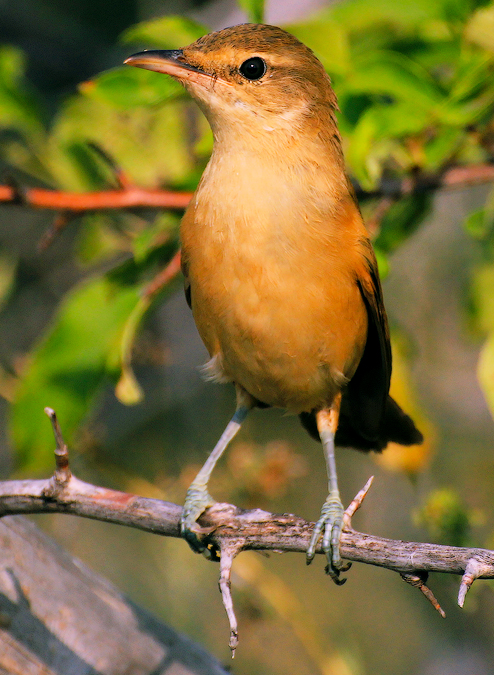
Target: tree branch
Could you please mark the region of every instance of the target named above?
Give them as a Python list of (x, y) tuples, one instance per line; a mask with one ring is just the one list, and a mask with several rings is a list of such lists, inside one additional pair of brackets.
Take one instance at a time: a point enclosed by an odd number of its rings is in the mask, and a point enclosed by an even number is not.
[[(0, 203), (23, 205), (38, 209), (52, 210), (57, 212), (54, 222), (40, 240), (38, 249), (45, 250), (59, 233), (74, 219), (90, 211), (135, 208), (155, 208), (177, 210), (185, 210), (192, 196), (191, 192), (178, 192), (162, 189), (147, 189), (136, 186), (120, 167), (98, 146), (89, 144), (109, 166), (119, 187), (115, 189), (94, 192), (76, 193), (37, 188), (26, 188), (13, 181), (9, 184), (0, 186)], [(366, 192), (360, 185), (356, 184), (355, 189), (358, 199), (372, 198), (380, 200), (374, 214), (370, 216), (367, 225), (371, 232), (377, 231), (381, 220), (393, 204), (405, 195), (422, 193), (442, 188), (449, 189), (465, 187), (494, 181), (494, 164), (483, 164), (451, 167), (434, 175), (420, 173), (400, 179), (383, 179), (378, 189)]]
[[(56, 443), (55, 456), (56, 468), (52, 478), (41, 480), (16, 480), (0, 482), (0, 517), (17, 514), (52, 513), (64, 513), (133, 527), (163, 536), (180, 537), (180, 519), (183, 508), (176, 504), (92, 485), (76, 478), (70, 470), (68, 450), (54, 411), (50, 408), (44, 408), (51, 421)], [(352, 528), (352, 517), (361, 506), (373, 480), (372, 476), (345, 511), (340, 555), (347, 560), (383, 567), (399, 573), (406, 582), (419, 589), (444, 618), (444, 612), (426, 583), (429, 572), (438, 572), (462, 575), (458, 598), (459, 605), (463, 606), (466, 594), (477, 578), (494, 578), (494, 551), (388, 539), (359, 532)], [(238, 642), (237, 625), (231, 594), (231, 570), (234, 558), (241, 552), (247, 550), (306, 553), (315, 524), (292, 514), (275, 514), (258, 509), (244, 510), (228, 503), (217, 503), (204, 513), (198, 521), (199, 531), (205, 535), (206, 557), (220, 562), (220, 589), (230, 625), (230, 646), (233, 658)], [(315, 553), (323, 553), (320, 541)], [(345, 579), (337, 579), (336, 584), (344, 583)]]
[(193, 193), (154, 189), (147, 189), (132, 185), (127, 185), (123, 188), (96, 192), (74, 193), (38, 188), (20, 188), (16, 186), (0, 185), (0, 202), (26, 205), (34, 208), (77, 213), (94, 210), (145, 207), (163, 208), (180, 210), (186, 208)]
[[(0, 516), (39, 513), (64, 513), (132, 527), (164, 536), (180, 537), (181, 505), (113, 490), (86, 483), (73, 476), (60, 478), (58, 469), (51, 478), (42, 480), (13, 480), (0, 483)], [(397, 572), (409, 583), (418, 587), (442, 614), (439, 605), (425, 583), (428, 573), (437, 572), (463, 575), (458, 600), (461, 607), (467, 592), (476, 578), (494, 578), (494, 551), (388, 539), (356, 531), (351, 528), (352, 509), (347, 509), (346, 526), (341, 539), (341, 554), (346, 560), (379, 566)], [(221, 572), (221, 589), (230, 615), (234, 617), (229, 594), (229, 575), (234, 556), (246, 550), (306, 553), (314, 524), (292, 514), (275, 514), (258, 509), (244, 510), (230, 504), (217, 503), (200, 518), (199, 525), (208, 531), (209, 558), (216, 560), (224, 556)], [(362, 497), (357, 496), (358, 508), (367, 492), (367, 485)], [(230, 642), (232, 649), (236, 647), (236, 629), (235, 640)], [(320, 544), (316, 553), (324, 553)]]
[[(182, 507), (173, 503), (117, 491), (84, 482), (72, 475), (67, 482), (60, 483), (55, 473), (50, 479), (36, 480), (15, 480), (0, 482), (0, 517), (17, 514), (50, 513), (64, 513), (133, 527), (164, 536), (180, 537), (180, 518)], [(482, 562), (484, 566), (477, 578), (494, 578), (494, 551), (388, 539), (346, 528), (341, 538), (341, 554), (347, 560), (380, 566), (401, 573), (433, 572), (464, 574), (470, 561), (474, 558)], [(215, 528), (207, 538), (219, 550), (225, 543), (240, 542), (240, 550), (303, 552), (307, 549), (314, 524), (292, 514), (274, 514), (260, 509), (244, 510), (230, 504), (217, 503), (201, 517), (199, 524), (205, 528)], [(320, 544), (316, 553), (324, 553)]]
[(396, 199), (405, 195), (421, 193), (442, 188), (455, 189), (477, 185), (494, 181), (494, 164), (490, 163), (452, 166), (436, 174), (419, 173), (408, 176), (403, 179), (383, 179), (378, 189), (371, 191), (366, 191), (357, 185), (356, 192), (359, 198), (391, 198)]
[[(192, 196), (191, 192), (178, 192), (160, 189), (147, 189), (136, 186), (127, 179), (123, 181), (119, 173), (120, 188), (94, 192), (76, 193), (37, 188), (24, 188), (17, 185), (0, 185), (0, 203), (20, 204), (37, 208), (79, 214), (87, 211), (143, 207), (175, 209), (181, 210), (186, 208)], [(494, 181), (494, 164), (479, 164), (475, 165), (451, 167), (436, 175), (419, 174), (413, 179), (384, 180), (378, 189), (369, 192), (357, 187), (358, 197), (395, 197), (411, 193), (442, 188), (459, 188)]]

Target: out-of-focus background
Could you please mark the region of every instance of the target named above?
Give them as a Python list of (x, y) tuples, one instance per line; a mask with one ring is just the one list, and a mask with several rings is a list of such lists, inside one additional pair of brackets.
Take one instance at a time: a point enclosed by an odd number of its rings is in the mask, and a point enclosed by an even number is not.
[[(332, 77), (342, 110), (339, 117), (349, 169), (361, 192), (363, 211), (375, 239), (394, 342), (394, 394), (416, 418), (427, 439), (422, 448), (392, 448), (379, 458), (344, 450), (337, 457), (343, 499), (348, 502), (373, 473), (377, 479), (354, 525), (358, 529), (391, 538), (494, 547), (494, 467), (492, 410), (494, 406), (494, 267), (493, 262), (494, 198), (491, 184), (472, 180), (476, 167), (492, 164), (494, 144), (494, 4), (479, 0), (343, 0), (339, 3), (274, 0), (265, 7), (264, 21), (285, 26), (315, 50)], [(57, 214), (17, 205), (0, 205), (0, 475), (34, 477), (51, 473), (53, 442), (43, 406), (55, 407), (71, 446), (72, 469), (83, 480), (181, 503), (191, 479), (234, 410), (233, 388), (203, 383), (197, 368), (206, 358), (177, 278), (147, 307), (141, 292), (176, 252), (179, 213), (144, 210), (89, 213), (70, 221), (47, 248), (38, 246)], [(188, 0), (21, 0), (0, 4), (0, 159), (4, 184), (84, 191), (116, 187), (115, 175), (101, 149), (139, 186), (193, 190), (213, 145), (208, 126), (178, 85), (155, 73), (120, 67), (124, 57), (144, 47), (177, 48), (209, 31), (252, 18), (262, 18), (262, 3)], [(354, 564), (345, 587), (336, 588), (324, 574), (322, 557), (307, 569), (303, 555), (262, 557), (244, 553), (234, 564), (234, 590), (241, 640), (233, 670), (240, 675), (295, 673), (302, 675), (482, 675), (494, 672), (494, 596), (492, 582), (478, 581), (461, 611), (456, 604), (459, 578), (432, 575), (430, 582), (448, 616), (444, 621), (420, 595), (389, 571)], [(66, 516), (41, 517), (35, 521), (70, 550), (176, 629), (185, 632), (227, 663), (229, 657), (227, 624), (217, 587), (218, 566), (192, 554), (184, 542)], [(325, 467), (320, 447), (301, 430), (297, 419), (275, 410), (254, 411), (213, 477), (212, 494), (241, 506), (293, 512), (314, 521), (326, 495)], [(397, 195), (395, 185), (431, 183), (453, 167), (464, 167), (466, 177), (454, 187)]]

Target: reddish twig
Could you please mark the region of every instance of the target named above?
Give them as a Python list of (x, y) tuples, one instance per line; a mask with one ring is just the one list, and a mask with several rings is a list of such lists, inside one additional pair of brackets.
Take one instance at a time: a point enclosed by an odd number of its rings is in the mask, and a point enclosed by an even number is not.
[(38, 244), (38, 250), (41, 252), (45, 251), (52, 243), (57, 236), (68, 226), (70, 222), (76, 218), (78, 214), (72, 212), (64, 211), (58, 214), (57, 214), (52, 224), (42, 236)]
[(494, 181), (494, 164), (480, 164), (478, 165), (458, 166), (452, 167), (442, 175), (442, 185), (446, 187), (455, 187), (460, 185), (464, 187)]
[[(58, 191), (39, 188), (26, 188), (22, 194), (22, 204), (35, 208), (76, 212), (82, 212), (94, 210), (142, 207), (150, 207), (174, 209), (181, 210), (186, 208), (193, 193), (183, 192), (175, 192), (167, 190), (147, 189), (134, 186), (130, 186), (125, 189), (111, 190), (95, 192), (77, 193)], [(7, 203), (19, 203), (19, 193), (14, 187), (3, 184), (0, 188), (0, 202)]]
[(144, 290), (143, 296), (150, 299), (155, 295), (175, 277), (178, 275), (181, 270), (181, 251), (179, 250), (168, 263), (164, 269), (157, 274)]
[[(95, 192), (76, 193), (36, 188), (26, 188), (20, 193), (19, 188), (13, 185), (0, 185), (0, 203), (20, 203), (36, 208), (80, 213), (86, 211), (105, 209), (117, 209), (139, 207), (150, 207), (182, 210), (186, 208), (193, 193), (154, 189), (146, 189), (133, 185), (123, 173), (119, 172), (117, 178), (122, 188)], [(453, 167), (436, 176), (418, 176), (414, 181), (412, 192), (438, 189), (442, 187), (457, 188), (494, 181), (494, 164), (480, 164), (476, 165)], [(359, 196), (373, 196), (377, 197), (410, 194), (410, 183), (405, 179), (387, 186), (383, 185), (376, 191), (366, 192), (360, 189), (358, 191)]]
[(443, 188), (448, 189), (468, 187), (485, 183), (494, 182), (494, 164), (486, 163), (473, 165), (451, 167), (438, 174), (431, 175), (418, 173), (400, 180), (384, 179), (378, 190), (366, 191), (357, 186), (356, 191), (358, 198), (370, 197), (375, 198), (383, 198), (395, 200), (406, 195), (422, 193)]

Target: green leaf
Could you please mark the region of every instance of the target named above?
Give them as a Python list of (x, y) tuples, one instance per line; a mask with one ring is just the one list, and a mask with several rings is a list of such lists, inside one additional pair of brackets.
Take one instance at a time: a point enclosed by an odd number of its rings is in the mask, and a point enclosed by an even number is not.
[(427, 528), (433, 538), (440, 543), (455, 546), (465, 546), (472, 545), (471, 536), (471, 530), (473, 518), (473, 514), (468, 511), (456, 493), (452, 489), (445, 488), (435, 490), (428, 495), (426, 500), (414, 517), (416, 523)]
[(123, 329), (120, 345), (119, 355), (120, 359), (121, 375), (115, 389), (116, 396), (123, 404), (130, 405), (135, 405), (141, 402), (144, 396), (142, 389), (138, 383), (131, 366), (132, 352), (139, 327), (151, 304), (151, 299), (149, 294), (141, 297), (128, 317)]
[(417, 29), (425, 25), (429, 22), (441, 18), (444, 0), (436, 0), (432, 2), (428, 0), (400, 0), (400, 2), (391, 2), (387, 0), (351, 0), (343, 3), (337, 3), (329, 9), (329, 14), (353, 31), (374, 30), (380, 25), (387, 24), (395, 29), (400, 28), (403, 32)]
[(425, 144), (423, 150), (425, 157), (424, 167), (432, 172), (437, 171), (451, 159), (463, 141), (465, 133), (463, 129), (449, 128), (441, 128), (438, 133)]
[(132, 248), (135, 262), (138, 263), (145, 261), (153, 250), (168, 244), (172, 235), (176, 238), (176, 233), (178, 229), (179, 219), (176, 215), (169, 212), (163, 212), (157, 216), (154, 222), (146, 227), (133, 239)]
[(354, 72), (347, 77), (346, 90), (354, 92), (371, 93), (389, 96), (410, 104), (417, 108), (431, 109), (443, 99), (443, 95), (425, 68), (402, 54), (388, 50), (377, 50), (373, 52), (361, 55), (354, 63)]
[(170, 77), (143, 69), (133, 68), (129, 66), (125, 66), (107, 71), (90, 81), (83, 83), (79, 88), (83, 95), (93, 97), (120, 109), (128, 109), (135, 106), (151, 106), (185, 96), (185, 90), (177, 81)]
[(17, 262), (16, 256), (15, 258), (12, 252), (7, 253), (6, 251), (0, 253), (0, 311), (7, 302), (11, 293), (14, 288), (16, 280)]
[(55, 178), (65, 190), (89, 190), (95, 188), (93, 177), (85, 169), (72, 152), (75, 144), (86, 144), (90, 141), (105, 150), (133, 181), (139, 185), (154, 187), (161, 185), (177, 186), (189, 181), (195, 167), (194, 158), (189, 150), (190, 121), (185, 114), (185, 107), (189, 103), (180, 99), (168, 101), (158, 106), (137, 106), (124, 111), (96, 97), (79, 95), (68, 100), (61, 109), (53, 125), (48, 153), (46, 159)]
[(347, 31), (343, 25), (329, 18), (316, 18), (313, 20), (285, 26), (288, 31), (313, 50), (329, 73), (343, 75), (350, 69), (350, 49)]
[(256, 23), (263, 23), (264, 19), (264, 7), (265, 3), (264, 0), (238, 0), (239, 6), (246, 12), (249, 22)]
[(481, 240), (484, 239), (492, 228), (492, 221), (487, 218), (485, 209), (481, 208), (472, 212), (465, 218), (463, 225), (465, 229), (473, 238)]
[(346, 158), (355, 176), (366, 190), (374, 190), (380, 179), (382, 171), (381, 163), (375, 153), (375, 141), (380, 134), (381, 126), (381, 121), (377, 112), (372, 108), (365, 112), (359, 120), (352, 133), (347, 150)]
[(31, 144), (37, 144), (43, 139), (45, 131), (44, 126), (44, 112), (37, 96), (24, 76), (25, 70), (25, 59), (21, 50), (11, 46), (1, 46), (0, 51), (0, 127), (15, 129), (23, 133)]
[(119, 372), (109, 365), (111, 351), (118, 351), (123, 329), (129, 316), (140, 300), (136, 287), (120, 288), (103, 279), (90, 279), (72, 290), (63, 303), (48, 333), (31, 355), (26, 369), (19, 384), (11, 410), (10, 428), (20, 467), (28, 471), (46, 470), (52, 463), (53, 439), (50, 427), (43, 412), (45, 406), (50, 406), (56, 411), (68, 442), (73, 444), (75, 432), (90, 409), (108, 376), (114, 380)]
[(389, 260), (389, 256), (376, 246), (374, 246), (374, 249), (378, 266), (379, 275), (382, 281), (388, 276), (390, 268)]
[(412, 109), (404, 104), (386, 105), (377, 104), (367, 108), (360, 117), (354, 127), (347, 129), (348, 137), (346, 157), (352, 171), (365, 189), (371, 190), (376, 187), (384, 169), (392, 160), (395, 165), (400, 155), (400, 164), (406, 164), (410, 161), (401, 145), (396, 139), (400, 139), (404, 136), (418, 133), (422, 131), (428, 119), (427, 114), (419, 109)]
[(129, 28), (122, 34), (121, 41), (125, 43), (140, 43), (149, 45), (155, 48), (168, 49), (175, 49), (187, 46), (205, 34), (210, 30), (205, 26), (188, 18), (181, 16), (166, 16), (150, 21), (143, 22)]
[(88, 268), (104, 261), (108, 262), (115, 259), (117, 255), (128, 252), (130, 243), (128, 238), (119, 231), (119, 225), (126, 222), (129, 215), (119, 211), (114, 213), (110, 212), (100, 212), (88, 213), (83, 216), (78, 231), (76, 253), (78, 262), (82, 268)]
[(464, 49), (462, 53), (458, 55), (456, 72), (450, 86), (448, 99), (459, 101), (481, 94), (485, 89), (488, 84), (493, 62), (493, 57), (483, 51)]
[[(494, 189), (491, 190), (485, 202), (483, 208), (471, 212), (466, 218), (463, 225), (467, 232), (474, 238), (481, 241), (491, 242), (494, 232)], [(494, 283), (490, 289), (490, 291), (494, 291)]]

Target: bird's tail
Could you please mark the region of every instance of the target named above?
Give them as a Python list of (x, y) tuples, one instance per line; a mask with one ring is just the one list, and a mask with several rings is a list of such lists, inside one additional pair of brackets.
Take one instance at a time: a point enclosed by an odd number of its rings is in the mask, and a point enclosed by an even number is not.
[[(343, 395), (338, 427), (335, 439), (335, 445), (342, 447), (351, 447), (366, 452), (373, 450), (379, 452), (386, 448), (388, 442), (394, 442), (405, 446), (423, 443), (422, 433), (417, 429), (413, 421), (390, 396), (388, 396), (381, 426), (377, 437), (370, 439), (362, 435), (352, 422), (348, 407), (345, 403), (345, 395)], [(300, 414), (302, 425), (315, 440), (320, 440), (316, 424), (315, 411)]]

